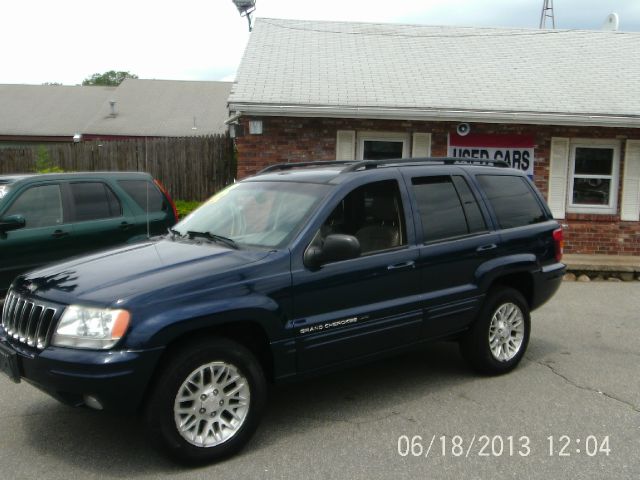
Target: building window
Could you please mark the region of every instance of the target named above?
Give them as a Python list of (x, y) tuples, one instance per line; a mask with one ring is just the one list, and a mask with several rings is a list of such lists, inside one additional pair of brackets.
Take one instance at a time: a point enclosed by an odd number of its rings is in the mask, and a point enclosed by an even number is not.
[(405, 158), (409, 156), (409, 135), (404, 133), (384, 132), (358, 132), (357, 155), (359, 160), (379, 160), (399, 158)]
[(620, 157), (618, 144), (614, 142), (605, 142), (592, 140), (572, 143), (570, 155), (570, 174), (568, 194), (568, 211), (575, 213), (591, 213), (616, 214), (618, 191), (618, 176)]

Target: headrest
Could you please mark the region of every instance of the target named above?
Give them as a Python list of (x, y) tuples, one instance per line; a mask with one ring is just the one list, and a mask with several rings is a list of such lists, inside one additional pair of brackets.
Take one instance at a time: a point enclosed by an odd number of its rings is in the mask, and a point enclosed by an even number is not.
[(386, 197), (378, 196), (373, 198), (368, 212), (369, 216), (382, 221), (396, 221), (398, 216), (397, 213), (396, 199), (392, 197)]

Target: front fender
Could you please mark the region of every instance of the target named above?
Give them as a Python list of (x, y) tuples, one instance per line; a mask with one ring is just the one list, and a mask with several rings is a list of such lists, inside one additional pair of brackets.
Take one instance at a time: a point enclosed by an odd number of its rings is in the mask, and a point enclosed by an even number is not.
[(126, 348), (134, 349), (139, 348), (152, 348), (166, 346), (174, 340), (186, 334), (215, 327), (227, 323), (232, 323), (240, 321), (250, 321), (259, 325), (264, 331), (268, 339), (272, 341), (281, 339), (284, 331), (283, 326), (286, 321), (286, 316), (279, 304), (269, 297), (261, 295), (248, 295), (240, 297), (234, 297), (184, 305), (180, 305), (160, 311), (147, 317), (139, 323), (132, 326), (126, 340)]

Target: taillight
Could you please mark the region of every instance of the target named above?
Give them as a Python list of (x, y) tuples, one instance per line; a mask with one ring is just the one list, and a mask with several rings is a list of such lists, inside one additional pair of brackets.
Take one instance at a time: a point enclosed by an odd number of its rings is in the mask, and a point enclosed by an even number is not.
[(555, 257), (558, 262), (560, 262), (563, 256), (564, 247), (563, 228), (559, 228), (553, 231), (553, 237), (555, 248)]
[(154, 182), (163, 194), (169, 203), (173, 211), (176, 221), (180, 220), (179, 219), (177, 208), (169, 193), (160, 181), (154, 178)]

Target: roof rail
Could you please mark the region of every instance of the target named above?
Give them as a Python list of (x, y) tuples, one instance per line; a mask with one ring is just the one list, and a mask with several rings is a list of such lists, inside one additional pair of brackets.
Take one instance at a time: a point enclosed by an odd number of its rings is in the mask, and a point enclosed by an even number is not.
[(281, 163), (268, 166), (257, 173), (257, 175), (278, 171), (285, 171), (295, 168), (321, 166), (344, 165), (341, 173), (372, 169), (387, 165), (402, 166), (423, 165), (427, 164), (438, 165), (461, 165), (490, 166), (504, 168), (510, 168), (509, 164), (502, 160), (490, 160), (466, 158), (442, 157), (444, 158), (430, 157), (428, 158), (414, 158), (375, 160), (352, 161), (354, 160), (336, 161), (322, 161)]
[(263, 169), (256, 174), (259, 175), (266, 173), (277, 171), (283, 171), (288, 170), (294, 168), (314, 166), (342, 165), (347, 165), (355, 163), (353, 161), (313, 161), (311, 162), (296, 162), (282, 163), (271, 165)]
[(380, 166), (391, 165), (400, 165), (404, 166), (429, 164), (438, 165), (461, 165), (490, 166), (504, 168), (510, 168), (509, 164), (502, 160), (490, 160), (467, 158), (456, 158), (452, 157), (434, 158), (428, 158), (391, 159), (385, 160), (366, 160), (352, 163), (344, 168), (341, 172), (351, 172), (361, 170), (366, 170), (376, 168)]

